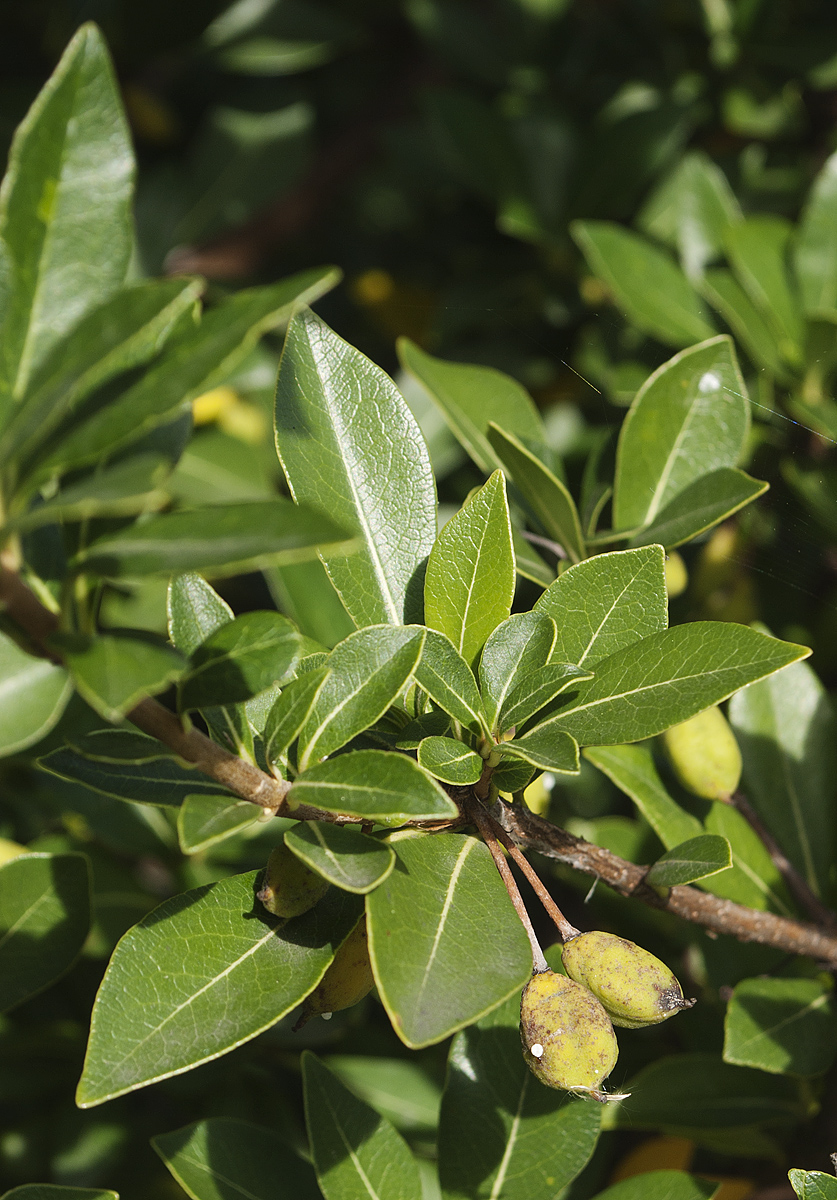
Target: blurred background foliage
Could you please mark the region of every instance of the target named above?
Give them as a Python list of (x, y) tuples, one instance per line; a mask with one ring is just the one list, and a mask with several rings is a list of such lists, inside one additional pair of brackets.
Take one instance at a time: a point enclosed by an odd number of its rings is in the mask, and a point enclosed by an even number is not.
[[(236, 0), (6, 0), (0, 8), (0, 142), (4, 147), (80, 22), (99, 22), (114, 56), (139, 160), (135, 274), (198, 272), (210, 280), (210, 296), (332, 261), (346, 278), (317, 308), (340, 334), (398, 377), (429, 441), (443, 505), (458, 505), (480, 479), (420, 388), (400, 375), (394, 340), (404, 334), (440, 357), (495, 366), (519, 379), (533, 394), (576, 491), (588, 454), (618, 428), (637, 387), (677, 344), (647, 327), (573, 240), (572, 221), (614, 221), (635, 228), (651, 246), (676, 249), (697, 292), (704, 288), (704, 266), (723, 260), (722, 246), (710, 246), (697, 271), (674, 218), (685, 170), (712, 174), (721, 204), (797, 222), (810, 186), (837, 145), (837, 7), (829, 0)], [(124, 1199), (183, 1195), (148, 1149), (148, 1137), (202, 1116), (228, 1114), (274, 1123), (300, 1142), (298, 1048), (313, 1046), (430, 1158), (447, 1046), (406, 1056), (373, 1000), (291, 1037), (292, 1018), (220, 1061), (87, 1113), (72, 1106), (92, 996), (117, 937), (162, 897), (263, 863), (284, 822), (257, 827), (187, 860), (161, 810), (107, 801), (77, 787), (72, 796), (48, 791), (24, 762), (4, 764), (1, 834), (42, 850), (83, 848), (93, 861), (97, 922), (83, 958), (61, 984), (29, 1002), (0, 1024), (0, 1185), (47, 1177), (62, 1184), (116, 1186)], [(777, 635), (814, 645), (813, 664), (829, 687), (837, 683), (837, 425), (829, 408), (834, 328), (807, 342), (800, 362), (774, 361), (733, 324), (753, 405), (750, 473), (772, 484), (766, 497), (671, 560), (674, 619), (763, 620)], [(269, 419), (281, 340), (267, 338), (227, 383), (195, 402), (195, 433), (174, 475), (173, 494), (184, 501), (255, 499), (280, 487)], [(736, 1200), (781, 1177), (781, 1162), (828, 1169), (826, 1151), (837, 1145), (834, 1104), (797, 1132), (731, 1131), (728, 1137), (656, 1138), (625, 1130), (608, 1134), (570, 1196), (584, 1200), (615, 1177), (675, 1165), (735, 1178), (722, 1200)], [(712, 940), (599, 891), (583, 916), (681, 957), (704, 1002), (679, 1022), (645, 1031), (626, 1045), (631, 1072), (671, 1051), (720, 1048), (725, 990), (743, 976), (778, 967), (771, 952)], [(658, 853), (654, 835), (606, 778), (587, 764), (577, 782), (534, 799), (572, 829), (638, 862)], [(218, 586), (237, 612), (276, 604), (330, 646), (348, 633), (345, 615), (313, 566), (223, 582)], [(103, 623), (165, 630), (165, 586), (154, 583), (109, 593)], [(588, 884), (565, 873), (581, 902)]]

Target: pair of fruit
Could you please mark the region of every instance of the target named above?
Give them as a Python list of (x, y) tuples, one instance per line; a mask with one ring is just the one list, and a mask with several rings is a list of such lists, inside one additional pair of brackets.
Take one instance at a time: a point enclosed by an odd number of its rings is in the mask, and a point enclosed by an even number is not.
[(522, 993), (520, 1029), (526, 1063), (540, 1081), (548, 1086), (584, 1094), (602, 1101), (607, 1098), (602, 1085), (615, 1066), (619, 1052), (613, 1025), (636, 1029), (661, 1022), (695, 1002), (686, 1000), (676, 976), (657, 958), (632, 942), (598, 930), (578, 935), (564, 944), (561, 957), (567, 976), (548, 971), (535, 974)]
[[(302, 1012), (293, 1029), (299, 1030), (312, 1016), (319, 1015), (327, 1016), (357, 1004), (372, 989), (374, 982), (368, 948), (365, 913), (340, 946), (321, 981), (303, 1002)], [(284, 844), (272, 850), (257, 897), (269, 912), (287, 920), (309, 911), (325, 894), (330, 884), (295, 856)]]

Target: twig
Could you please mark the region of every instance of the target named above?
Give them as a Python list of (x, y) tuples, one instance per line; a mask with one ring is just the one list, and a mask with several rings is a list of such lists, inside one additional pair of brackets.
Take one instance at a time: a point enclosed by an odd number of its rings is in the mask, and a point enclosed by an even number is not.
[(662, 896), (644, 882), (646, 870), (621, 858), (602, 848), (583, 841), (522, 807), (497, 801), (492, 813), (508, 834), (517, 842), (589, 875), (597, 876), (617, 892), (716, 932), (779, 949), (791, 954), (808, 956), (833, 968), (837, 968), (837, 937), (829, 930), (767, 912), (754, 910), (688, 886), (674, 886)]
[(728, 803), (742, 815), (764, 844), (774, 864), (780, 872), (789, 888), (799, 902), (817, 923), (829, 928), (837, 928), (837, 915), (821, 901), (795, 866), (787, 857), (748, 799), (741, 792), (737, 792), (729, 798)]
[(549, 550), (559, 559), (566, 560), (568, 556), (566, 551), (561, 544), (553, 540), (540, 535), (535, 534), (527, 530), (523, 530), (522, 533), (523, 538), (533, 544), (540, 546)]
[(465, 801), (466, 812), (473, 820), (490, 852), (519, 918), (528, 936), (532, 951), (534, 973), (539, 974), (550, 970), (543, 953), (516, 882), (494, 834), (493, 823), (478, 800)]

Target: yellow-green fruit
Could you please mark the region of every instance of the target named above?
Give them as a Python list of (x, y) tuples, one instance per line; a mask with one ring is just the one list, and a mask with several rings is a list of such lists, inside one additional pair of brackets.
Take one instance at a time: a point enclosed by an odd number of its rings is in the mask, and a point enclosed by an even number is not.
[(364, 914), (339, 948), (331, 964), (319, 984), (303, 1003), (302, 1014), (293, 1029), (300, 1029), (313, 1015), (330, 1014), (353, 1006), (366, 996), (375, 984), (369, 955), (366, 919)]
[(268, 911), (277, 916), (287, 918), (295, 917), (310, 910), (324, 895), (330, 886), (328, 882), (302, 862), (283, 844), (271, 852), (265, 872), (261, 889), (257, 893), (257, 897)]
[(663, 733), (663, 741), (675, 773), (683, 787), (696, 796), (709, 800), (725, 800), (736, 791), (741, 777), (742, 759), (734, 734), (720, 709), (713, 706)]
[(617, 1062), (618, 1046), (611, 1021), (601, 1004), (591, 992), (563, 975), (546, 971), (533, 976), (523, 992), (521, 1002), (520, 1034), (526, 1063), (540, 1081), (550, 1087), (588, 1094), (601, 1101), (605, 1098), (602, 1086)]
[(683, 593), (688, 585), (688, 574), (686, 566), (681, 556), (675, 551), (670, 551), (666, 558), (665, 565), (665, 582), (669, 599), (675, 598)]
[(583, 933), (564, 944), (562, 951), (563, 965), (570, 978), (591, 991), (605, 1008), (613, 1024), (620, 1027), (638, 1028), (662, 1022), (683, 1009), (693, 1006), (694, 1000), (685, 1000), (679, 981), (664, 963), (634, 943), (605, 932), (592, 931)]
[(28, 852), (26, 847), (8, 839), (0, 838), (0, 865)]

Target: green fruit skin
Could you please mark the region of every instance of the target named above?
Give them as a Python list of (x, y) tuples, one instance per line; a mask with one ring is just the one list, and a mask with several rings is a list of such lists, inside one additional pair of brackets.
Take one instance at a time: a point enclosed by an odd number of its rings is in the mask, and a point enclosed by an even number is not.
[(662, 1022), (693, 1003), (684, 999), (680, 983), (667, 966), (653, 955), (634, 943), (605, 932), (593, 931), (584, 933), (564, 944), (562, 951), (563, 965), (571, 979), (590, 990), (603, 1005), (614, 1025), (622, 1027), (639, 1028)]
[(284, 844), (271, 851), (261, 888), (257, 893), (257, 897), (268, 911), (274, 915), (288, 919), (309, 911), (325, 894), (330, 884), (295, 856)]
[[(586, 989), (565, 976), (547, 971), (533, 976), (522, 993), (520, 1031), (525, 1060), (530, 1070), (545, 1086), (586, 1094), (600, 1100), (604, 1099), (602, 1085), (615, 1066), (618, 1055), (618, 1046), (611, 1021), (600, 1002)], [(539, 1057), (531, 1053), (531, 1046), (543, 1047), (543, 1054)]]
[(365, 913), (339, 948), (332, 962), (319, 984), (304, 1002), (301, 1017), (294, 1028), (299, 1029), (312, 1016), (339, 1011), (354, 1006), (369, 993), (374, 985), (374, 980), (369, 953)]
[(681, 785), (696, 796), (709, 800), (726, 800), (737, 790), (741, 778), (742, 758), (736, 739), (720, 708), (712, 707), (673, 727), (661, 735), (673, 769)]

